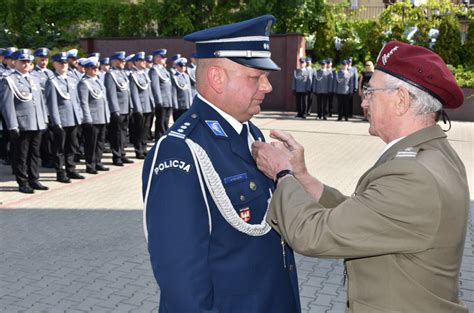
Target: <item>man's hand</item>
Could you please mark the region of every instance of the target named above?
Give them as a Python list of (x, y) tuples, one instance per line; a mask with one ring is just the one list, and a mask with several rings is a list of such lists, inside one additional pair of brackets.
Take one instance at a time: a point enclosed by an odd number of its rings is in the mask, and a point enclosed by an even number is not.
[(290, 160), (291, 154), (281, 143), (277, 142), (271, 144), (258, 141), (255, 141), (252, 146), (252, 155), (256, 162), (258, 167), (265, 175), (274, 180), (276, 180), (276, 174), (281, 171), (287, 169), (293, 170)]
[(291, 155), (290, 160), (292, 168), (297, 178), (307, 174), (307, 170), (305, 162), (304, 153), (304, 147), (300, 144), (288, 133), (282, 131), (276, 130), (272, 130), (270, 133), (270, 137), (279, 141), (271, 144), (283, 150), (284, 150)]

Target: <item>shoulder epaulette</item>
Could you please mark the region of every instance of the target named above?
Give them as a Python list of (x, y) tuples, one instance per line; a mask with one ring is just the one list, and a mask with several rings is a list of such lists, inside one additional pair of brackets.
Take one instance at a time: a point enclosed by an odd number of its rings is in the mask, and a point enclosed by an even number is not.
[(399, 151), (398, 151), (394, 158), (394, 159), (403, 158), (416, 158), (417, 155), (420, 148), (410, 147), (403, 150)]
[(181, 121), (180, 121), (179, 125), (177, 124), (173, 125), (173, 126), (170, 130), (167, 135), (173, 137), (179, 138), (184, 140), (191, 132), (198, 123), (198, 116), (195, 112), (186, 118)]

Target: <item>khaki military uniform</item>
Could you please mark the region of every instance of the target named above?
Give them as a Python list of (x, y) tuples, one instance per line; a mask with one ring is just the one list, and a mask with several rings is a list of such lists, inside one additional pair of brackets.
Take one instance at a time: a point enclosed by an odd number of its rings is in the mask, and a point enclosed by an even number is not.
[(346, 197), (332, 187), (325, 186), (319, 203), (306, 193), (300, 183), (294, 177), (287, 177), (280, 182), (271, 202), (267, 220), (297, 252), (309, 256), (336, 258), (345, 258), (348, 283), (348, 306), (346, 312), (356, 313), (421, 312), (468, 312), (467, 308), (458, 297), (458, 282), (469, 210), (469, 193), (464, 165), (449, 143), (440, 127), (436, 125), (421, 130), (404, 138), (386, 151), (372, 168), (360, 178), (355, 193), (350, 197)]

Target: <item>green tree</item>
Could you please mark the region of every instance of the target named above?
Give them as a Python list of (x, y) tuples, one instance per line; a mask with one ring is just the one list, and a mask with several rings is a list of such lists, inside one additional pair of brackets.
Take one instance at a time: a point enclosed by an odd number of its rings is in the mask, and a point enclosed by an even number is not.
[(434, 47), (434, 51), (440, 55), (444, 60), (445, 62), (456, 66), (460, 63), (461, 41), (458, 18), (454, 14), (449, 14), (441, 17), (442, 20), (439, 27), (440, 32), (436, 43)]
[(463, 47), (463, 52), (464, 62), (466, 65), (474, 67), (474, 22), (471, 21)]

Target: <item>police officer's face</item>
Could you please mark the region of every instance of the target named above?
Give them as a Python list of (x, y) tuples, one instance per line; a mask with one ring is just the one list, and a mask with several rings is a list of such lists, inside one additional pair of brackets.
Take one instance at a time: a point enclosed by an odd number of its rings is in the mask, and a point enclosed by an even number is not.
[(247, 121), (260, 112), (261, 106), (266, 94), (272, 91), (272, 87), (268, 79), (269, 72), (262, 70), (244, 66), (229, 60), (226, 60), (226, 67), (223, 68), (227, 78), (225, 90), (228, 95), (228, 103), (226, 111), (235, 118), (241, 122)]
[(116, 59), (111, 61), (113, 67), (114, 67), (118, 69), (124, 69), (125, 65), (125, 60), (120, 60)]
[(68, 67), (68, 63), (66, 62), (53, 62), (53, 66), (56, 72), (62, 75), (67, 72)]
[(94, 77), (97, 76), (98, 71), (98, 67), (94, 66), (95, 67), (87, 67), (86, 66), (85, 71), (88, 76)]
[(44, 68), (46, 68), (48, 64), (48, 58), (46, 57), (36, 57), (36, 63), (39, 67)]
[[(369, 132), (372, 135), (380, 137), (383, 140), (388, 143), (392, 140), (393, 132), (397, 127), (398, 122), (394, 119), (396, 116), (395, 105), (398, 98), (396, 95), (396, 89), (386, 89), (380, 90), (375, 90), (366, 95), (362, 103), (362, 107), (367, 109), (367, 117), (370, 123)], [(384, 80), (385, 74), (382, 72), (376, 70), (372, 76), (367, 86), (370, 88), (386, 88)]]
[(31, 62), (28, 60), (16, 60), (15, 63), (15, 67), (20, 73), (25, 74), (29, 72), (30, 70), (30, 66)]
[(137, 67), (139, 69), (145, 69), (146, 65), (146, 61), (144, 60), (138, 60), (134, 62), (135, 67)]

